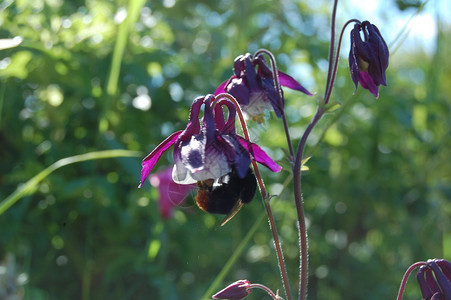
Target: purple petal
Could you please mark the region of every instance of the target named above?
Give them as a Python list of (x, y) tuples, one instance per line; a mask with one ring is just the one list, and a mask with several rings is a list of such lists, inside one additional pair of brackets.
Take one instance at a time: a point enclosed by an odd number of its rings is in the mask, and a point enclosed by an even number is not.
[(278, 76), (280, 85), (287, 87), (291, 89), (299, 91), (304, 93), (310, 96), (314, 95), (311, 93), (306, 89), (292, 77), (280, 71), (278, 71)]
[(152, 186), (158, 188), (159, 192), (159, 209), (160, 213), (163, 218), (170, 218), (172, 215), (172, 209), (180, 205), (186, 198), (191, 191), (196, 188), (196, 184), (190, 184), (188, 185), (175, 183), (172, 179), (172, 167), (163, 170), (163, 171), (153, 174), (148, 178)]
[(245, 81), (243, 78), (233, 78), (227, 86), (226, 91), (228, 93), (235, 97), (238, 102), (242, 105), (248, 105), (249, 103), (249, 98), (250, 90)]
[(436, 261), (437, 263), (443, 271), (446, 277), (450, 280), (451, 280), (451, 263), (448, 261), (444, 259), (437, 259)]
[(451, 297), (451, 282), (449, 278), (447, 278), (442, 270), (434, 260), (428, 262), (428, 264), (434, 272), (435, 277), (438, 282), (441, 289), (441, 290), (445, 296), (450, 297)]
[(262, 78), (261, 82), (264, 92), (264, 94), (266, 97), (270, 102), (277, 116), (277, 117), (281, 118), (283, 109), (284, 109), (284, 104), (283, 91), (280, 99), (278, 93), (275, 88), (273, 78)]
[(439, 286), (433, 273), (429, 266), (428, 266), (429, 268), (427, 269), (425, 274), (426, 280), (430, 290), (433, 292), (431, 293), (436, 293), (441, 291)]
[(261, 78), (267, 78), (274, 79), (272, 69), (267, 64), (265, 59), (264, 59), (263, 55), (258, 55), (258, 56), (254, 58), (253, 62), (257, 67), (258, 65), (257, 72)]
[(206, 141), (207, 145), (213, 142), (215, 135), (216, 128), (215, 123), (215, 121), (213, 113), (211, 106), (212, 101), (216, 100), (215, 99), (213, 95), (209, 94), (210, 95), (205, 96), (204, 101), (205, 106), (204, 109), (204, 114), (202, 123), (203, 129), (206, 133)]
[(234, 74), (233, 76), (225, 81), (218, 87), (214, 93), (215, 96), (221, 93), (225, 93), (226, 91), (225, 89), (228, 83), (234, 78), (236, 78), (236, 77)]
[(385, 72), (388, 66), (389, 60), (389, 51), (387, 46), (377, 27), (365, 20), (361, 25), (367, 28), (368, 34), (368, 39), (367, 43), (371, 52), (371, 56), (372, 60), (369, 60), (370, 63), (368, 71), (373, 78), (376, 85), (386, 85), (386, 79)]
[(217, 130), (221, 131), (224, 129), (225, 123), (224, 118), (224, 114), (222, 108), (222, 104), (221, 106), (218, 102), (214, 110), (214, 117), (216, 128)]
[(246, 85), (252, 93), (253, 92), (259, 90), (260, 88), (257, 75), (254, 64), (253, 63), (253, 57), (251, 54), (247, 53), (242, 60), (244, 61), (244, 69), (242, 72), (241, 77), (244, 81)]
[[(221, 99), (217, 104), (215, 108), (215, 116), (216, 128), (223, 134), (236, 134), (235, 124), (236, 116), (236, 108), (235, 106), (230, 100), (226, 99)], [(228, 115), (227, 121), (228, 122), (224, 123), (224, 117), (223, 113), (222, 106), (227, 106), (229, 112)], [(220, 125), (222, 126), (218, 126), (218, 124)]]
[(357, 23), (352, 31), (351, 29), (351, 47), (349, 55), (349, 67), (351, 75), (352, 81), (353, 81), (355, 85), (355, 89), (354, 93), (356, 92), (358, 85), (359, 74), (358, 55), (356, 44), (356, 39), (360, 39), (359, 26)]
[(172, 134), (162, 142), (148, 155), (143, 159), (142, 166), (142, 170), (141, 181), (139, 187), (140, 188), (141, 188), (145, 180), (148, 176), (156, 163), (163, 153), (165, 151), (175, 143), (183, 131), (178, 131)]
[(430, 271), (427, 266), (421, 266), (419, 270), (416, 275), (417, 280), (419, 284), (423, 299), (429, 299), (432, 297), (433, 293), (430, 288), (425, 278), (425, 272), (430, 272)]
[(185, 129), (179, 137), (181, 141), (185, 141), (189, 140), (192, 136), (200, 133), (200, 128), (199, 115), (201, 107), (203, 103), (204, 97), (197, 97), (193, 102), (191, 106), (189, 120), (187, 125)]
[[(240, 142), (243, 146), (257, 162), (265, 166), (271, 170), (273, 172), (278, 172), (282, 170), (282, 167), (280, 166), (271, 159), (257, 144), (251, 142), (240, 136), (238, 136)], [(250, 148), (249, 150), (249, 145), (251, 146)]]
[(244, 55), (239, 55), (239, 56), (235, 58), (234, 63), (234, 68), (233, 66), (234, 73), (236, 77), (240, 77), (242, 76), (245, 69), (245, 65), (246, 57), (252, 57), (249, 52)]
[(235, 167), (237, 174), (240, 178), (244, 178), (249, 170), (249, 166), (251, 162), (248, 151), (245, 149), (239, 141), (236, 135), (221, 135), (219, 141), (223, 143), (221, 143), (225, 154), (230, 161), (232, 161)]
[(429, 299), (432, 300), (447, 300), (450, 298), (444, 298), (443, 294), (439, 292), (437, 292)]
[(363, 72), (359, 70), (359, 81), (362, 87), (368, 90), (377, 98), (378, 98), (379, 93), (377, 85), (374, 83), (373, 79), (368, 72)]

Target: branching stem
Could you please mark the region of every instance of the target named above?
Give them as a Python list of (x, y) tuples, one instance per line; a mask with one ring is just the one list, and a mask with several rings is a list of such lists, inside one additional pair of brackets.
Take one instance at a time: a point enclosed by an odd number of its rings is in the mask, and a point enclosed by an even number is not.
[(308, 244), (306, 227), (301, 188), (301, 171), (303, 154), (307, 139), (314, 127), (321, 118), (324, 113), (319, 105), (316, 113), (306, 129), (299, 143), (293, 167), (293, 179), (295, 203), (297, 211), (300, 243), (300, 270), (299, 293), (299, 299), (305, 300), (307, 295), (308, 275)]

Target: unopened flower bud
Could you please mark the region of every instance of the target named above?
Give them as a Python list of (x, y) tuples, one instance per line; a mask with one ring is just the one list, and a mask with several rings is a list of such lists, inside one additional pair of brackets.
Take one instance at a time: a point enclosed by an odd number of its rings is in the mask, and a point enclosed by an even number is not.
[(239, 280), (229, 285), (225, 288), (219, 292), (212, 296), (212, 299), (230, 299), (237, 300), (242, 299), (249, 295), (251, 293), (251, 289), (249, 289), (251, 283), (247, 280)]

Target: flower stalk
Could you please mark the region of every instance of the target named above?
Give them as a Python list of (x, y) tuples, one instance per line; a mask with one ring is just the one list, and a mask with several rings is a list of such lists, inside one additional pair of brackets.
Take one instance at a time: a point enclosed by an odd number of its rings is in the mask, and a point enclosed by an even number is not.
[(423, 266), (427, 264), (426, 262), (422, 261), (415, 263), (408, 268), (405, 273), (402, 279), (400, 287), (398, 292), (397, 299), (398, 300), (402, 300), (402, 299), (407, 281), (411, 273), (415, 268)]
[[(264, 182), (262, 178), (256, 161), (253, 158), (251, 161), (253, 168), (257, 181), (268, 218), (269, 223), (275, 246), (278, 263), (287, 300), (291, 300), (292, 299), (290, 287), (284, 257), (278, 235), (277, 229), (273, 215), (270, 205), (270, 200), (271, 196), (267, 193)], [(249, 133), (245, 119), (242, 111), (239, 104), (235, 98), (229, 94), (225, 93), (220, 93), (222, 94), (217, 95), (215, 102), (213, 102), (213, 107), (219, 101), (224, 98), (229, 100), (234, 103), (237, 108), (237, 113), (243, 132), (243, 134), (246, 140), (250, 141)], [(253, 151), (251, 146), (249, 150), (253, 157)]]
[[(324, 113), (324, 106), (319, 103), (316, 112), (302, 136), (298, 146), (292, 169), (293, 175), (293, 183), (295, 204), (297, 212), (300, 250), (299, 291), (299, 300), (305, 300), (307, 296), (308, 278), (308, 241), (303, 204), (301, 182), (301, 169), (304, 151), (307, 139), (315, 126), (321, 118)], [(330, 96), (335, 76), (336, 66), (334, 66), (335, 33), (335, 23), (337, 6), (338, 0), (334, 0), (331, 21), (331, 35), (329, 53), (329, 62), (328, 75), (326, 83), (325, 96), (330, 95), (324, 98), (324, 104), (327, 104)], [(335, 56), (338, 61), (339, 49), (335, 55)], [(336, 60), (335, 65), (338, 63)], [(289, 137), (287, 134), (287, 140)]]
[[(260, 55), (265, 54), (269, 57), (271, 63), (272, 71), (274, 75), (274, 85), (275, 89), (277, 92), (278, 100), (279, 104), (282, 104), (282, 108), (283, 108), (283, 98), (282, 91), (279, 79), (279, 77), (275, 75), (278, 74), (277, 68), (276, 61), (273, 54), (269, 51), (265, 49), (261, 49), (256, 52), (254, 56), (257, 57)], [(290, 155), (290, 159), (289, 157), (290, 162), (293, 162), (294, 155), (294, 151), (289, 131), (287, 119), (283, 109), (281, 109), (281, 118), (283, 122), (284, 129), (287, 141), (289, 151)]]
[(360, 21), (356, 19), (351, 19), (346, 22), (341, 31), (339, 39), (337, 46), (337, 49), (333, 65), (333, 70), (331, 73), (330, 82), (327, 82), (327, 85), (324, 97), (324, 103), (326, 104), (329, 102), (334, 83), (337, 70), (338, 66), (340, 49), (341, 49), (342, 37), (343, 39), (344, 32), (348, 25), (354, 22), (356, 23), (360, 23)]

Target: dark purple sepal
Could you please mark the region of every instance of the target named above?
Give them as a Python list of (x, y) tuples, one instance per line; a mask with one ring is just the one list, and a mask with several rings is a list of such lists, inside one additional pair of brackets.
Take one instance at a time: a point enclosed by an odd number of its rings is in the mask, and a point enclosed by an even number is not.
[(287, 87), (291, 89), (299, 91), (306, 94), (307, 95), (312, 96), (314, 95), (310, 92), (300, 84), (300, 83), (290, 76), (280, 71), (278, 71), (278, 76), (280, 85)]
[(149, 175), (156, 163), (163, 153), (175, 143), (183, 131), (179, 131), (172, 134), (162, 142), (148, 155), (143, 159), (142, 166), (142, 173), (139, 188), (142, 186), (145, 180)]
[(240, 142), (243, 146), (250, 154), (253, 159), (259, 163), (263, 165), (269, 169), (273, 172), (280, 172), (283, 168), (275, 162), (256, 144), (251, 142), (240, 136), (238, 136)]

